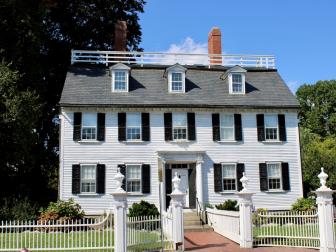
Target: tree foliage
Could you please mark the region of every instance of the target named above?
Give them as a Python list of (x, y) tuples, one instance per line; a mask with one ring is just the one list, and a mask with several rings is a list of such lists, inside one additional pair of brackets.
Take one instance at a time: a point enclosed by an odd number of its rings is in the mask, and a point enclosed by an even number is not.
[(299, 113), (300, 125), (305, 128), (310, 129), (310, 131), (324, 137), (332, 135), (336, 137), (336, 80), (331, 80), (329, 81), (319, 81), (313, 85), (303, 85), (298, 89), (296, 94), (300, 104), (300, 109)]
[(141, 40), (141, 31), (138, 21), (138, 14), (143, 12), (144, 0), (71, 0), (67, 1), (55, 0), (0, 0), (0, 62), (8, 62), (2, 64), (0, 68), (1, 96), (0, 107), (1, 111), (0, 120), (0, 168), (1, 172), (0, 185), (1, 199), (8, 198), (23, 198), (27, 196), (36, 201), (45, 202), (56, 199), (57, 193), (58, 156), (58, 131), (57, 116), (59, 112), (57, 107), (68, 67), (70, 63), (70, 55), (71, 49), (88, 49), (97, 50), (113, 49), (114, 37), (114, 25), (117, 20), (126, 20), (128, 27), (128, 38), (127, 45), (129, 49), (137, 49)]

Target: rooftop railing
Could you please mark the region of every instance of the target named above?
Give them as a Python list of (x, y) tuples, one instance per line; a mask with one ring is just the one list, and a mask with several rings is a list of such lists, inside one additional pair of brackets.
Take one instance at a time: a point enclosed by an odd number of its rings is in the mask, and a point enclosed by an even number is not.
[(177, 63), (184, 65), (197, 65), (209, 66), (209, 68), (216, 65), (229, 66), (233, 66), (238, 65), (244, 67), (253, 67), (271, 69), (275, 69), (275, 57), (272, 55), (230, 55), (208, 54), (173, 53), (153, 52), (139, 52), (117, 51), (100, 51), (78, 50), (72, 50), (71, 57), (71, 64), (80, 63), (105, 64), (106, 65), (117, 63), (146, 65), (150, 64), (159, 65), (172, 65)]

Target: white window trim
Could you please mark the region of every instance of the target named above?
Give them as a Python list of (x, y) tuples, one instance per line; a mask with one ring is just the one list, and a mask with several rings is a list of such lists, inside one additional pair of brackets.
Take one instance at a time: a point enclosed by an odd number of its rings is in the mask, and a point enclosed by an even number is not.
[[(225, 193), (229, 193), (236, 192), (238, 191), (238, 187), (237, 172), (237, 163), (221, 163), (222, 173), (222, 192)], [(235, 184), (236, 190), (224, 190), (224, 182), (223, 184), (224, 176), (224, 172), (223, 172), (225, 164), (226, 165), (234, 165), (235, 167)]]
[[(232, 94), (245, 94), (245, 73), (239, 72), (231, 72), (231, 74), (230, 72), (228, 76), (229, 84), (229, 93)], [(242, 92), (233, 92), (233, 86), (232, 75), (235, 74), (240, 74), (242, 78)]]
[[(169, 93), (185, 93), (185, 72), (181, 71), (169, 71), (168, 74), (169, 91)], [(182, 89), (183, 90), (179, 91), (172, 90), (172, 74), (174, 73), (181, 73), (182, 77), (181, 75), (182, 81)]]
[[(172, 115), (172, 134), (173, 142), (188, 142), (188, 118), (187, 113), (182, 113), (180, 114), (185, 114), (186, 118), (186, 125), (184, 126), (174, 126), (174, 113)], [(184, 139), (175, 139), (174, 136), (174, 129), (180, 129), (178, 128), (182, 129), (186, 128), (186, 138)], [(179, 113), (175, 113), (176, 114), (180, 113), (178, 112)]]
[[(121, 93), (125, 92), (129, 92), (129, 71), (124, 69), (114, 69), (111, 71), (112, 83), (112, 92), (121, 92)], [(127, 74), (125, 75), (126, 81), (126, 90), (123, 90), (115, 89), (115, 73), (118, 72), (124, 72)]]
[[(236, 142), (235, 137), (235, 121), (234, 114), (222, 113), (220, 115), (220, 142)], [(226, 127), (222, 126), (221, 120), (222, 122), (222, 116), (227, 116), (229, 115), (233, 117), (233, 135), (232, 139), (224, 139), (221, 133), (223, 127), (224, 128), (228, 128), (230, 127)]]
[[(126, 113), (126, 142), (143, 142), (142, 139), (142, 114), (139, 112), (134, 113), (130, 112), (131, 113)], [(140, 127), (139, 125), (140, 131), (140, 138), (138, 139), (129, 139), (127, 138), (128, 134), (127, 132), (128, 128), (129, 128), (127, 124), (127, 118), (128, 114), (139, 114), (140, 118)], [(136, 128), (134, 127), (130, 127), (131, 128)]]
[[(97, 193), (97, 163), (82, 163), (84, 164), (80, 164), (80, 175), (81, 173), (80, 178), (80, 195), (96, 195)], [(95, 166), (95, 191), (93, 192), (83, 192), (82, 189), (82, 167), (85, 166)]]
[[(268, 191), (271, 192), (281, 192), (283, 191), (283, 187), (282, 183), (283, 185), (282, 170), (282, 163), (280, 162), (266, 162), (267, 172), (267, 179)], [(269, 186), (269, 178), (268, 165), (272, 165), (273, 164), (277, 164), (279, 166), (280, 174), (280, 188), (278, 189), (270, 189)]]
[[(265, 142), (283, 142), (278, 139), (280, 139), (279, 136), (279, 128), (278, 115), (276, 114), (264, 114), (264, 132)], [(275, 139), (268, 139), (266, 138), (267, 134), (266, 133), (266, 128), (276, 128), (274, 127), (266, 127), (266, 117), (268, 116), (275, 116), (277, 121), (276, 126), (277, 124), (277, 138)]]
[[(127, 163), (126, 165), (125, 163), (126, 169), (125, 186), (126, 192), (131, 195), (137, 195), (142, 194), (142, 164), (136, 163)], [(140, 191), (136, 192), (130, 192), (127, 190), (128, 176), (127, 178), (128, 174), (128, 166), (139, 166), (140, 168)]]

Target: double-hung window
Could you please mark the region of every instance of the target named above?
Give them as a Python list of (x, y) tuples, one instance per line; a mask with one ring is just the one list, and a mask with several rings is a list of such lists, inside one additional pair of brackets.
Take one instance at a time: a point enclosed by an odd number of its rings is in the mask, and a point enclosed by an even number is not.
[(171, 92), (184, 92), (184, 88), (182, 76), (183, 74), (179, 72), (172, 72), (171, 75)]
[(127, 91), (128, 74), (127, 71), (121, 71), (115, 70), (113, 74), (114, 77), (113, 82), (114, 87), (114, 91)]
[(243, 81), (242, 74), (233, 73), (232, 76), (232, 93), (243, 93)]
[(278, 140), (278, 119), (277, 115), (265, 115), (265, 139), (268, 140)]
[(141, 192), (141, 165), (127, 165), (126, 167), (127, 171), (126, 173), (127, 179), (126, 177), (127, 192)]
[(282, 181), (281, 172), (281, 168), (280, 163), (267, 163), (267, 169), (268, 185), (268, 189), (271, 190), (281, 190)]
[(221, 114), (220, 117), (220, 136), (221, 140), (225, 141), (226, 140), (234, 140), (234, 115), (232, 114)]
[(127, 136), (127, 140), (141, 140), (141, 113), (127, 113), (126, 120)]
[(81, 182), (80, 186), (81, 188), (81, 193), (95, 193), (96, 191), (96, 165), (92, 164), (88, 165), (81, 165), (81, 173), (80, 171), (81, 177)]
[(222, 171), (223, 187), (223, 191), (236, 191), (237, 189), (237, 179), (236, 164), (222, 164)]
[(185, 113), (173, 113), (173, 140), (186, 140), (187, 138), (187, 114)]
[(83, 113), (82, 122), (82, 140), (94, 140), (96, 139), (97, 131), (97, 114), (95, 113)]

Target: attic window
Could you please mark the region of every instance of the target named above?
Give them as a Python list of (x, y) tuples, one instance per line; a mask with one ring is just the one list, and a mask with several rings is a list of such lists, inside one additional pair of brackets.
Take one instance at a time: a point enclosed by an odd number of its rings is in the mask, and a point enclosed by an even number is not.
[(227, 71), (225, 75), (226, 76), (227, 76), (229, 84), (229, 93), (232, 94), (245, 94), (245, 74), (247, 71), (239, 66), (235, 66)]
[(166, 69), (165, 75), (168, 77), (168, 91), (171, 93), (185, 93), (185, 73), (187, 69), (182, 66), (178, 64), (176, 64)]
[(130, 68), (124, 64), (118, 63), (110, 68), (111, 72), (112, 84), (112, 92), (128, 92), (129, 90), (129, 72)]

